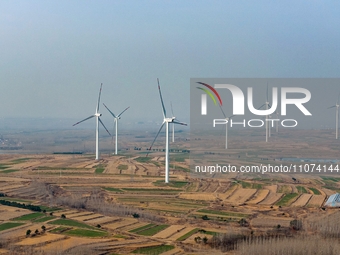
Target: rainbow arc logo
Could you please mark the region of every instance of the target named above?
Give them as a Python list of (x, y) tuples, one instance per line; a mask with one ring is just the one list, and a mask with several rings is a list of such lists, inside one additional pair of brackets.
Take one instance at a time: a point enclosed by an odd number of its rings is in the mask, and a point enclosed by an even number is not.
[(201, 97), (201, 114), (203, 115), (207, 115), (207, 95), (211, 98), (215, 105), (217, 105), (217, 102), (216, 97), (218, 100), (218, 102), (220, 106), (221, 107), (223, 103), (219, 94), (216, 90), (216, 89), (211, 86), (211, 85), (201, 82), (197, 82), (197, 83), (202, 85), (206, 87), (207, 88), (198, 87), (196, 88), (205, 92), (206, 94), (202, 94)]

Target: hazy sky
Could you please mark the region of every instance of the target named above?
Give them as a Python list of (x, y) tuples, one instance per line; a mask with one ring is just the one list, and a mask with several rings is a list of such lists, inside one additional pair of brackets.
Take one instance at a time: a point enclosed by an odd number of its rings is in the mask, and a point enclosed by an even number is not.
[[(108, 105), (114, 113), (118, 113), (128, 106), (132, 107), (125, 115), (126, 120), (162, 120), (162, 116), (158, 94), (156, 78), (160, 78), (164, 100), (170, 114), (170, 101), (173, 102), (175, 115), (186, 122), (189, 118), (189, 92), (190, 78), (205, 77), (340, 77), (340, 1), (288, 1), (200, 1), (196, 0), (164, 1), (112, 1), (79, 1), (61, 0), (51, 1), (1, 0), (0, 5), (0, 105), (0, 117), (42, 117), (82, 119), (94, 113), (100, 84), (103, 83), (102, 101)], [(102, 106), (103, 118), (109, 118), (106, 109)]]

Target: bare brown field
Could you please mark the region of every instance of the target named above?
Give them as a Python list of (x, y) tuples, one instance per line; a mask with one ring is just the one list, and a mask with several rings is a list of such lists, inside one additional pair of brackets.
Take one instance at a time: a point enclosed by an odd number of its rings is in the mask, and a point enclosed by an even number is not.
[(306, 206), (306, 205), (309, 201), (313, 195), (311, 194), (303, 194), (291, 205), (294, 206), (301, 207)]
[(196, 192), (198, 193), (181, 193), (179, 196), (179, 198), (191, 200), (199, 200), (208, 201), (212, 201), (216, 200), (216, 196), (214, 194), (210, 193), (200, 193)]
[(241, 189), (237, 189), (230, 197), (226, 199), (226, 202), (233, 204), (242, 204), (244, 203), (254, 195), (257, 191), (256, 189), (247, 189), (239, 188)]
[(114, 230), (129, 226), (130, 225), (134, 224), (139, 221), (138, 220), (130, 218), (126, 218), (122, 219), (116, 222), (107, 224), (103, 224), (104, 227), (110, 229), (110, 230)]
[(263, 201), (258, 204), (263, 205), (272, 205), (280, 199), (284, 194), (280, 193), (275, 193), (271, 191), (270, 191), (268, 195)]
[(308, 204), (308, 206), (313, 207), (321, 207), (324, 202), (326, 197), (323, 195), (313, 195), (310, 200)]
[(21, 241), (16, 243), (16, 245), (25, 245), (29, 246), (34, 245), (43, 245), (48, 243), (57, 241), (61, 240), (66, 239), (65, 237), (61, 235), (48, 233), (44, 233), (43, 235), (39, 235), (33, 238), (26, 238)]
[(165, 239), (175, 234), (176, 233), (180, 232), (184, 227), (185, 226), (179, 225), (173, 225), (169, 227), (153, 236), (153, 237), (158, 238)]
[(277, 226), (277, 225), (281, 225), (283, 227), (289, 227), (290, 223), (293, 219), (294, 218), (288, 218), (270, 217), (261, 217), (253, 219), (252, 218), (251, 225), (255, 227), (266, 227), (273, 228)]
[(258, 190), (257, 194), (256, 192), (253, 198), (248, 201), (247, 202), (247, 203), (252, 204), (257, 204), (263, 201), (269, 194), (269, 190), (265, 189), (261, 189), (263, 190)]

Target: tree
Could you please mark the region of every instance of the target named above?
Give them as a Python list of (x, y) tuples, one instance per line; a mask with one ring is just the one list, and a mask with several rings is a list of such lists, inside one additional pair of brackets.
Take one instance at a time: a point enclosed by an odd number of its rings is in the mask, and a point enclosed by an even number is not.
[(41, 228), (44, 233), (46, 231), (46, 227), (43, 225)]
[(209, 220), (209, 217), (206, 215), (205, 215), (201, 217), (203, 218), (201, 219), (205, 220)]
[(137, 213), (133, 213), (135, 214), (131, 215), (135, 218), (139, 218), (141, 216)]
[(35, 231), (36, 236), (37, 235), (39, 234), (39, 230), (37, 228)]
[(98, 228), (101, 228), (101, 225), (99, 224), (98, 223), (96, 227)]
[(26, 236), (29, 236), (31, 234), (31, 230), (29, 228), (26, 232)]
[(65, 214), (62, 214), (61, 217), (63, 219), (67, 218), (66, 217)]
[(205, 236), (202, 240), (205, 245), (208, 241), (208, 238)]

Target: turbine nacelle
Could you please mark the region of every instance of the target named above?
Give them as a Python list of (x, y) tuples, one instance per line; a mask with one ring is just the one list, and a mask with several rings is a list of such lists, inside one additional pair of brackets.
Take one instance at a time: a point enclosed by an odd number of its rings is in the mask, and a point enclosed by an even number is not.
[(103, 115), (100, 113), (95, 113), (95, 115), (94, 113), (95, 117), (101, 117)]

